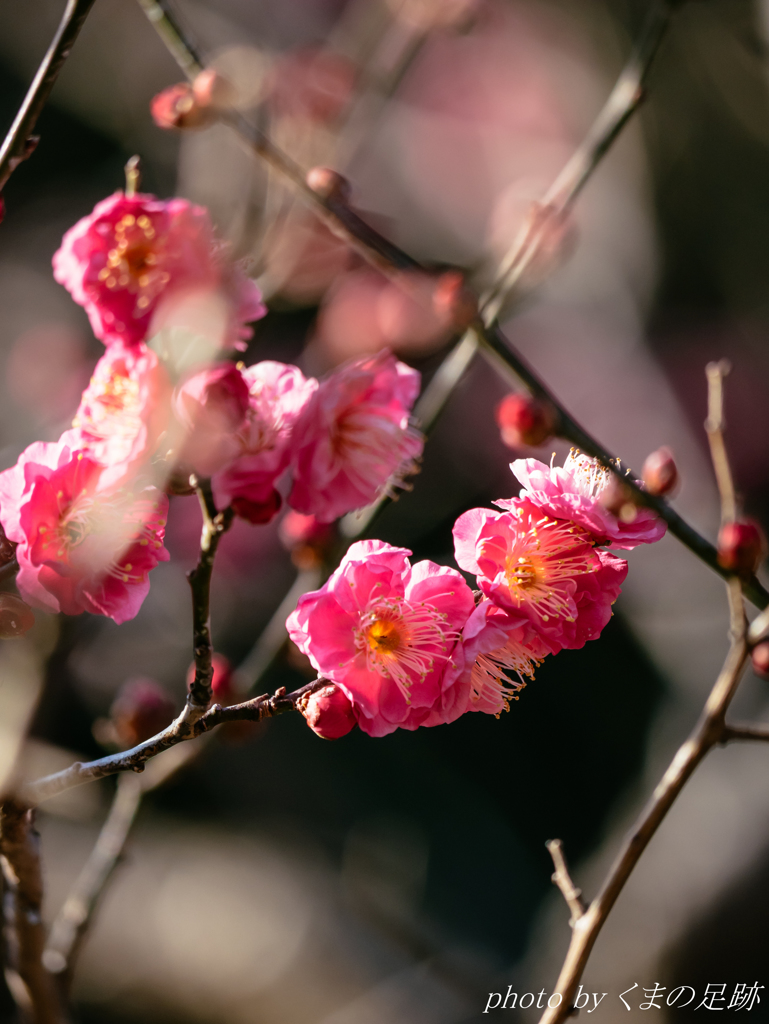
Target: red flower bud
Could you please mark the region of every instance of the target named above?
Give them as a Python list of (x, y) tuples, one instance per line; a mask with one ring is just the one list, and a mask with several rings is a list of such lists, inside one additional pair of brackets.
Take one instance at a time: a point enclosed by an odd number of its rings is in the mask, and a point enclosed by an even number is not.
[(196, 100), (192, 87), (186, 83), (180, 83), (169, 87), (154, 97), (150, 104), (151, 115), (156, 125), (164, 130), (179, 129), (195, 129), (205, 127), (214, 121), (213, 111), (209, 108), (201, 107)]
[(198, 74), (192, 84), (192, 92), (196, 106), (202, 110), (212, 109), (218, 111), (230, 109), (235, 105), (235, 90), (231, 83), (212, 68), (207, 68)]
[(769, 679), (769, 641), (765, 641), (756, 645), (752, 652), (751, 658), (753, 670), (755, 674), (762, 678)]
[(503, 442), (511, 448), (518, 448), (522, 446), (538, 446), (543, 444), (553, 435), (556, 419), (555, 412), (549, 403), (525, 394), (511, 393), (500, 402), (496, 410), (496, 420), (500, 428)]
[(318, 166), (311, 169), (306, 176), (306, 182), (309, 188), (325, 200), (331, 199), (345, 203), (349, 201), (351, 193), (351, 187), (349, 181), (339, 173), (329, 168)]
[(121, 688), (111, 707), (110, 712), (116, 738), (122, 747), (129, 748), (153, 736), (168, 726), (173, 719), (175, 712), (175, 703), (161, 685), (153, 679), (144, 677), (129, 679)]
[(231, 507), (237, 516), (254, 525), (260, 525), (270, 523), (281, 507), (282, 501), (281, 494), (274, 488), (269, 499), (264, 502), (256, 502), (240, 496), (232, 498)]
[(32, 610), (24, 601), (14, 595), (7, 593), (0, 593), (0, 639), (10, 639), (23, 636), (34, 626), (35, 620)]
[(350, 732), (357, 723), (352, 704), (343, 691), (333, 684), (329, 684), (309, 695), (302, 708), (302, 712), (310, 728), (322, 738), (331, 740), (340, 738)]
[(433, 303), (436, 311), (441, 320), (447, 322), (457, 332), (462, 331), (472, 323), (478, 312), (477, 296), (466, 286), (464, 275), (459, 271), (445, 271), (438, 277), (433, 295)]
[(649, 493), (654, 495), (661, 496), (669, 494), (676, 487), (678, 480), (678, 470), (671, 450), (667, 447), (663, 446), (650, 454), (645, 461), (642, 468), (642, 478)]
[(727, 570), (744, 573), (754, 573), (766, 553), (766, 539), (759, 525), (750, 519), (724, 524), (719, 531), (718, 540), (718, 563)]

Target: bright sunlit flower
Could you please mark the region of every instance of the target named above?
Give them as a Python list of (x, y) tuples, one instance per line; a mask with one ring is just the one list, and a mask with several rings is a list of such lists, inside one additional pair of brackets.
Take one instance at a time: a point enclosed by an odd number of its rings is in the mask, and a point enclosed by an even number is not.
[[(527, 499), (554, 518), (573, 522), (588, 532), (596, 543), (623, 549), (631, 549), (642, 543), (653, 543), (665, 536), (666, 524), (650, 509), (631, 506), (632, 517), (627, 520), (615, 514), (602, 504), (601, 498), (613, 475), (595, 460), (573, 449), (562, 467), (548, 466), (534, 459), (517, 460), (511, 464), (512, 472), (524, 487), (520, 497)], [(495, 503), (503, 508), (511, 507), (511, 501), (499, 501)]]
[(400, 728), (414, 729), (421, 725), (454, 720), (441, 710), (444, 693), (452, 688), (464, 663), (453, 660), (462, 629), (475, 607), (472, 592), (457, 571), (424, 560), (411, 567), (407, 557), (410, 552), (374, 540), (354, 543), (340, 565), (322, 589), (304, 596), (287, 622), (289, 635), (321, 675), (337, 684), (353, 703), (360, 727), (372, 736), (381, 736)]

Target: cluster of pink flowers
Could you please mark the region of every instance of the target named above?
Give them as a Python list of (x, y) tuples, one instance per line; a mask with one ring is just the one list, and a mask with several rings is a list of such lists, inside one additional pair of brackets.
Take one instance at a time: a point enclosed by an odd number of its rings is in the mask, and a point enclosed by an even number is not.
[(288, 503), (323, 524), (374, 500), (392, 480), (413, 471), (424, 442), (408, 421), (419, 387), (419, 375), (386, 351), (341, 367), (322, 380), (306, 379), (297, 367), (267, 360), (249, 367), (225, 360), (191, 369), (181, 380), (148, 343), (180, 295), (214, 292), (228, 309), (225, 347), (242, 349), (252, 330), (246, 324), (266, 313), (258, 289), (228, 257), (214, 236), (207, 211), (184, 200), (118, 193), (101, 203), (67, 233), (53, 261), (55, 277), (87, 311), (92, 327), (106, 348), (83, 395), (72, 425), (57, 442), (30, 444), (13, 467), (0, 474), (0, 524), (17, 551), (19, 594), (33, 606), (73, 614), (88, 611), (124, 621), (135, 616), (149, 588), (149, 570), (169, 556), (163, 544), (170, 488), (188, 487), (191, 475), (210, 479), (217, 508), (229, 507), (252, 524), (271, 521), (281, 504), (277, 481), (290, 469), (292, 479)]
[(666, 525), (646, 509), (618, 517), (602, 500), (610, 481), (607, 469), (574, 451), (561, 469), (530, 460), (515, 461), (510, 468), (524, 487), (519, 497), (495, 502), (502, 511), (476, 507), (460, 516), (454, 527), (455, 555), (458, 567), (476, 578), (478, 590), (474, 595), (460, 572), (425, 561), (410, 565), (407, 551), (376, 541), (357, 542), (322, 589), (304, 596), (287, 624), (292, 640), (336, 690), (324, 689), (308, 702), (307, 719), (318, 734), (334, 739), (357, 724), (371, 736), (451, 722), (470, 710), (500, 715), (546, 656), (597, 638), (609, 620), (627, 572), (627, 562), (604, 549), (606, 545), (626, 549), (661, 539)]

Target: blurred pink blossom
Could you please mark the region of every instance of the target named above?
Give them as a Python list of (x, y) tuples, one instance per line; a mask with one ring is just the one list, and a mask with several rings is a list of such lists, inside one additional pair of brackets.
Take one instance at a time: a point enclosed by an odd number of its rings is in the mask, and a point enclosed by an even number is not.
[(7, 536), (18, 544), (16, 553), (20, 568), (16, 582), (22, 597), (35, 607), (74, 615), (86, 611), (109, 616), (119, 623), (135, 617), (149, 589), (149, 572), (158, 562), (170, 558), (163, 544), (168, 499), (152, 486), (137, 492), (99, 488), (102, 466), (64, 442), (52, 443), (35, 442), (24, 451), (15, 466), (0, 474), (0, 519)]
[(296, 366), (273, 361), (264, 361), (242, 370), (242, 377), (246, 391), (246, 406), (244, 418), (233, 437), (235, 447), (233, 461), (213, 477), (212, 484), (217, 507), (232, 505), (238, 515), (254, 523), (268, 522), (280, 508), (280, 497), (275, 489), (275, 482), (288, 466), (291, 453), (292, 432), (297, 419), (317, 388), (317, 381), (313, 378), (307, 379)]
[(212, 366), (189, 377), (177, 388), (174, 398), (174, 410), (185, 433), (178, 455), (181, 464), (203, 477), (208, 477), (222, 469), (236, 458), (240, 450), (237, 433), (243, 425), (249, 405), (249, 390), (240, 368), (230, 362), (223, 362)]
[[(617, 516), (602, 503), (601, 497), (615, 477), (595, 460), (573, 449), (562, 467), (548, 466), (534, 459), (517, 460), (511, 464), (512, 471), (523, 486), (521, 495), (552, 517), (573, 522), (588, 532), (595, 543), (629, 550), (643, 543), (653, 543), (661, 539), (666, 531), (666, 524), (651, 510), (633, 506), (633, 516), (628, 520)], [(514, 508), (516, 499), (495, 502), (502, 508)]]
[(338, 568), (321, 590), (304, 595), (287, 622), (288, 634), (320, 674), (338, 685), (353, 703), (360, 728), (372, 736), (384, 736), (399, 727), (413, 730), (421, 725), (453, 720), (454, 701), (443, 714), (442, 697), (455, 683), (462, 665), (453, 661), (461, 631), (474, 609), (473, 594), (458, 571), (424, 560), (411, 567), (406, 550), (377, 541), (361, 541), (352, 545)]
[(81, 450), (105, 468), (99, 482), (101, 488), (130, 480), (150, 458), (168, 425), (171, 387), (167, 372), (154, 353), (142, 343), (130, 348), (117, 341), (105, 353), (96, 365), (91, 380), (83, 394), (70, 431), (65, 435), (71, 448)]
[(151, 195), (116, 193), (100, 203), (68, 231), (53, 258), (54, 278), (68, 289), (75, 301), (86, 309), (95, 335), (107, 344), (122, 341), (127, 345), (136, 345), (147, 337), (153, 315), (166, 297), (180, 291), (217, 288), (227, 297), (231, 311), (226, 344), (239, 348), (252, 331), (245, 324), (264, 315), (265, 310), (257, 286), (226, 258), (223, 248), (215, 239), (207, 210), (183, 199), (159, 200)]
[(365, 506), (385, 490), (394, 476), (402, 476), (414, 471), (416, 459), (421, 455), (424, 440), (409, 424), (409, 414), (419, 390), (420, 375), (385, 350), (375, 356), (354, 361), (339, 368), (322, 380), (297, 420), (292, 441), (293, 484), (289, 504), (298, 511), (315, 515), (320, 522), (329, 522), (354, 509)]

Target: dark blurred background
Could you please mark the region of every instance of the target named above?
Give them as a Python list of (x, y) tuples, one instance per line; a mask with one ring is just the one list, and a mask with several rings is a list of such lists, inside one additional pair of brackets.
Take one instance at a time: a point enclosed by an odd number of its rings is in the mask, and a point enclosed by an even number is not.
[[(553, 895), (545, 840), (559, 836), (588, 895), (633, 812), (690, 726), (726, 647), (726, 609), (720, 585), (667, 538), (656, 552), (635, 552), (626, 590), (601, 640), (549, 660), (502, 718), (469, 715), (453, 725), (373, 740), (357, 732), (335, 743), (320, 741), (297, 716), (266, 723), (248, 742), (216, 742), (164, 787), (146, 798), (135, 834), (83, 954), (76, 994), (82, 1024), (188, 1022), (290, 1024), (462, 1024), (481, 1019), (489, 991), (551, 991), (568, 933), (566, 910)], [(683, 6), (659, 55), (642, 114), (590, 184), (577, 213), (577, 249), (507, 329), (589, 427), (636, 466), (660, 443), (672, 444), (683, 470), (682, 510), (712, 535), (718, 513), (706, 459), (704, 364), (728, 357), (728, 442), (746, 511), (769, 522), (769, 105), (765, 7), (746, 0), (701, 0)], [(641, 23), (646, 2), (479, 0), (439, 19), (430, 4), (353, 0), (180, 0), (174, 8), (205, 54), (236, 82), (242, 102), (302, 164), (328, 163), (349, 173), (357, 207), (423, 260), (465, 266), (481, 288), (522, 221), (528, 202), (542, 193), (600, 107)], [(367, 304), (379, 285), (218, 127), (184, 137), (156, 129), (147, 112), (152, 95), (181, 76), (132, 0), (98, 0), (38, 126), (40, 146), (5, 188), (7, 215), (0, 231), (0, 345), (6, 380), (0, 415), (0, 458), (6, 467), (30, 441), (59, 436), (101, 351), (82, 312), (51, 278), (50, 259), (67, 227), (122, 184), (125, 159), (141, 153), (144, 191), (185, 195), (209, 205), (221, 231), (258, 276), (270, 306), (244, 358), (295, 361), (311, 374), (383, 344)], [(769, 791), (765, 749), (714, 754), (714, 770), (672, 816), (596, 958), (593, 989), (611, 992), (595, 1018), (612, 1021), (626, 977), (642, 985), (769, 983)], [(85, 616), (44, 625), (50, 656), (24, 757), (42, 767), (102, 753), (91, 730), (129, 676), (153, 676), (181, 701), (191, 649), (185, 571), (194, 563), (200, 519), (193, 498), (175, 498), (168, 523), (172, 563), (158, 566), (140, 618), (121, 627)], [(451, 563), (451, 525), (458, 514), (515, 490), (492, 411), (509, 387), (479, 358), (461, 382), (431, 440), (415, 487), (381, 515), (375, 535), (439, 562)], [(275, 530), (238, 523), (222, 545), (212, 606), (216, 647), (235, 664), (245, 657), (296, 575)], [(40, 816), (52, 916), (79, 869), (106, 809), (113, 784), (105, 780)], [(50, 0), (0, 1), (0, 123), (9, 125), (61, 12)], [(301, 91), (308, 46), (343, 57), (355, 69), (356, 87), (326, 119), (307, 116)], [(404, 333), (397, 352), (429, 378), (447, 349)], [(302, 685), (301, 665), (282, 650), (258, 690)], [(767, 712), (765, 684), (749, 679), (741, 703), (746, 715)], [(264, 83), (279, 75), (288, 99), (269, 105)], [(769, 1021), (769, 996), (750, 1019)]]

